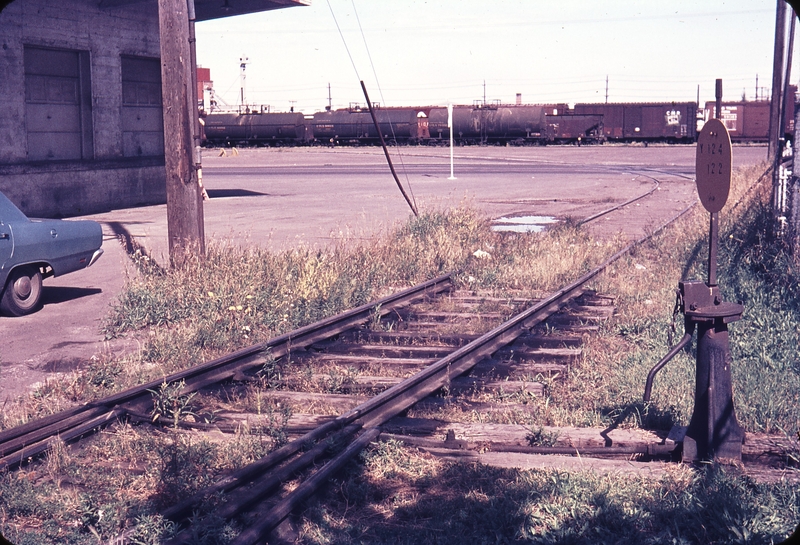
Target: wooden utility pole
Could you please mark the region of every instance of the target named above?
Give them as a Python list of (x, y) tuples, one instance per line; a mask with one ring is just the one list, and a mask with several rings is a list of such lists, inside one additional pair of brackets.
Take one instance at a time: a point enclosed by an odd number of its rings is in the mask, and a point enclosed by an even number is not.
[(198, 112), (196, 96), (196, 72), (193, 37), (194, 13), (194, 0), (158, 0), (160, 31), (162, 90), (164, 129), (168, 232), (171, 265), (180, 267), (191, 254), (205, 255), (203, 204), (198, 137)]
[(792, 174), (787, 181), (786, 202), (786, 209), (788, 241), (787, 242), (796, 260), (800, 261), (800, 156), (800, 150), (797, 149), (797, 143), (800, 142), (800, 104), (797, 99), (800, 94), (792, 98), (794, 106), (794, 142)]
[[(786, 213), (787, 221), (788, 243), (796, 261), (800, 261), (800, 150), (797, 149), (800, 142), (800, 102), (798, 102), (799, 93), (789, 98), (794, 105), (794, 144), (792, 174), (787, 181), (786, 202)], [(792, 11), (791, 17), (800, 17), (800, 15)]]
[(775, 40), (774, 45), (773, 74), (768, 145), (767, 159), (770, 163), (774, 160), (780, 132), (779, 123), (780, 118), (781, 90), (783, 75), (784, 53), (784, 48), (786, 29), (785, 21), (786, 7), (785, 0), (777, 0)]

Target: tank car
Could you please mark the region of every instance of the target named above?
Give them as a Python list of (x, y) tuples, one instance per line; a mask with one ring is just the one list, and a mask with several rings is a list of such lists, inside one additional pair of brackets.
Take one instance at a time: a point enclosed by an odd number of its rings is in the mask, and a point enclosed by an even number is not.
[[(309, 122), (314, 140), (318, 143), (336, 145), (378, 144), (380, 140), (369, 110), (362, 108), (350, 108), (316, 113)], [(415, 108), (375, 108), (374, 112), (384, 140), (388, 143), (419, 143), (429, 139), (428, 119), (423, 110)]]
[(227, 145), (242, 145), (247, 144), (280, 146), (302, 144), (306, 139), (306, 127), (303, 113), (289, 113), (261, 112), (256, 111), (247, 113), (215, 113), (207, 115), (204, 119), (204, 127), (205, 139), (208, 144)]
[[(453, 106), (453, 131), (454, 139), (461, 144), (519, 143), (538, 141), (544, 138), (546, 128), (544, 107), (538, 106), (491, 105), (482, 105), (475, 106)], [(447, 108), (431, 108), (428, 121), (430, 136), (433, 142), (450, 140), (450, 129), (447, 124), (448, 118)]]

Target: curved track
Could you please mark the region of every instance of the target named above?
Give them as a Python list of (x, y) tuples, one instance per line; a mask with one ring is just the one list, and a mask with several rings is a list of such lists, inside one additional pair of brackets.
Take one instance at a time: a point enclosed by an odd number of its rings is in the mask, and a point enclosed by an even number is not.
[[(586, 284), (636, 245), (638, 241), (630, 244), (584, 275), (465, 345), (454, 350), (405, 380), (317, 427), (253, 464), (227, 476), (216, 484), (166, 511), (163, 515), (176, 521), (184, 521), (208, 495), (225, 492), (229, 499), (216, 516), (231, 518), (257, 507), (278, 490), (283, 482), (322, 460), (329, 460), (304, 477), (303, 484), (273, 504), (257, 517), (258, 523), (241, 534), (235, 542), (240, 545), (260, 541), (299, 504), (310, 495), (350, 458), (378, 436), (380, 426), (426, 397), (451, 383), (478, 363), (553, 314), (582, 292)], [(0, 433), (0, 467), (13, 468), (45, 453), (54, 437), (70, 442), (122, 418), (140, 419), (152, 409), (152, 391), (164, 383), (185, 382), (184, 395), (229, 380), (247, 370), (262, 366), (262, 354), (268, 350), (273, 358), (279, 358), (298, 348), (307, 347), (369, 321), (378, 313), (384, 315), (418, 300), (452, 289), (452, 278), (446, 275), (404, 291), (223, 357), (99, 400)], [(185, 543), (190, 533), (184, 531), (172, 543)]]
[[(212, 495), (225, 493), (227, 501), (215, 512), (215, 516), (230, 519), (246, 512), (254, 513), (255, 523), (243, 531), (233, 543), (241, 545), (260, 542), (299, 505), (309, 497), (351, 458), (382, 433), (381, 426), (424, 398), (449, 385), (479, 362), (507, 345), (556, 312), (581, 293), (586, 285), (606, 268), (648, 237), (644, 237), (629, 244), (589, 272), (481, 335), (475, 336), (465, 345), (454, 349), (423, 369), (371, 398), (317, 426), (253, 464), (227, 475), (213, 485), (165, 511), (164, 516), (177, 522), (186, 522), (199, 505)], [(0, 466), (13, 468), (45, 452), (54, 436), (71, 441), (124, 417), (139, 419), (152, 408), (151, 390), (166, 382), (185, 381), (184, 395), (226, 381), (262, 365), (264, 352), (268, 350), (273, 358), (279, 358), (294, 350), (312, 346), (374, 319), (376, 314), (387, 315), (424, 298), (431, 298), (452, 289), (453, 283), (449, 274), (401, 292), (218, 359), (82, 406), (0, 433)], [(580, 454), (609, 456), (642, 453), (653, 455), (668, 454), (673, 446), (643, 445), (584, 447)], [(650, 191), (583, 221), (590, 222), (650, 196), (658, 189), (656, 179)], [(524, 451), (546, 454), (575, 454), (575, 448), (535, 447)], [(287, 494), (279, 496), (283, 482), (302, 477), (302, 483)], [(187, 529), (169, 542), (175, 545), (189, 542), (191, 533)], [(680, 211), (648, 236), (655, 234), (689, 210), (693, 204)]]
[[(229, 519), (247, 511), (257, 510), (254, 524), (243, 531), (232, 543), (239, 545), (247, 545), (263, 542), (272, 530), (298, 506), (306, 500), (352, 457), (381, 434), (380, 427), (431, 394), (451, 384), (457, 377), (466, 373), (480, 361), (507, 345), (555, 313), (584, 290), (587, 284), (641, 241), (630, 244), (570, 284), (556, 291), (494, 328), (394, 386), (300, 437), (263, 459), (231, 475), (162, 514), (176, 522), (184, 521), (206, 498), (225, 491), (228, 499), (223, 507), (213, 514)], [(325, 455), (332, 456), (327, 462), (304, 475), (302, 484), (266, 508), (257, 506), (278, 492), (281, 483), (291, 477), (297, 478), (298, 472), (320, 460)], [(633, 447), (595, 449), (587, 454), (628, 455), (642, 451), (652, 454), (668, 454), (675, 446), (637, 445)], [(175, 545), (189, 543), (191, 533), (188, 529), (168, 543)], [(562, 454), (558, 448), (542, 448), (541, 453)], [(316, 444), (300, 456), (299, 452), (312, 444)]]

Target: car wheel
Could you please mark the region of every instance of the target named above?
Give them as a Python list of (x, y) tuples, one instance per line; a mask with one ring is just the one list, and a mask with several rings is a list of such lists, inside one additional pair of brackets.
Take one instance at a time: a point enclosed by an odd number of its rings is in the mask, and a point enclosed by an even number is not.
[(0, 310), (10, 316), (22, 316), (37, 310), (41, 302), (42, 288), (42, 275), (38, 268), (33, 266), (24, 266), (13, 270), (8, 277), (5, 289), (0, 300)]

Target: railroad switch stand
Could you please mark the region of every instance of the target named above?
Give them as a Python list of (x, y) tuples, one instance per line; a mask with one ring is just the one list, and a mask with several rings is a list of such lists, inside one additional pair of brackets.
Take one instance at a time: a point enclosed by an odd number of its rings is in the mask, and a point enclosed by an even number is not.
[(706, 123), (698, 139), (696, 170), (697, 187), (701, 202), (711, 214), (709, 244), (708, 281), (679, 281), (677, 309), (684, 315), (685, 335), (649, 373), (645, 388), (644, 401), (648, 404), (655, 374), (691, 341), (696, 328), (697, 334), (695, 403), (693, 413), (684, 437), (682, 458), (683, 462), (716, 461), (741, 461), (744, 432), (736, 418), (733, 400), (731, 369), (732, 360), (729, 343), (728, 324), (740, 320), (744, 310), (743, 305), (723, 301), (716, 279), (718, 236), (718, 214), (728, 198), (732, 162), (730, 138), (723, 123), (716, 119)]
[(679, 292), (687, 331), (697, 330), (696, 382), (694, 411), (683, 442), (683, 462), (693, 462), (703, 460), (741, 460), (741, 456), (744, 433), (736, 418), (733, 400), (731, 372), (732, 359), (729, 345), (728, 324), (740, 320), (744, 309), (742, 305), (722, 301), (718, 285), (711, 286), (701, 281), (684, 281), (679, 283)]

